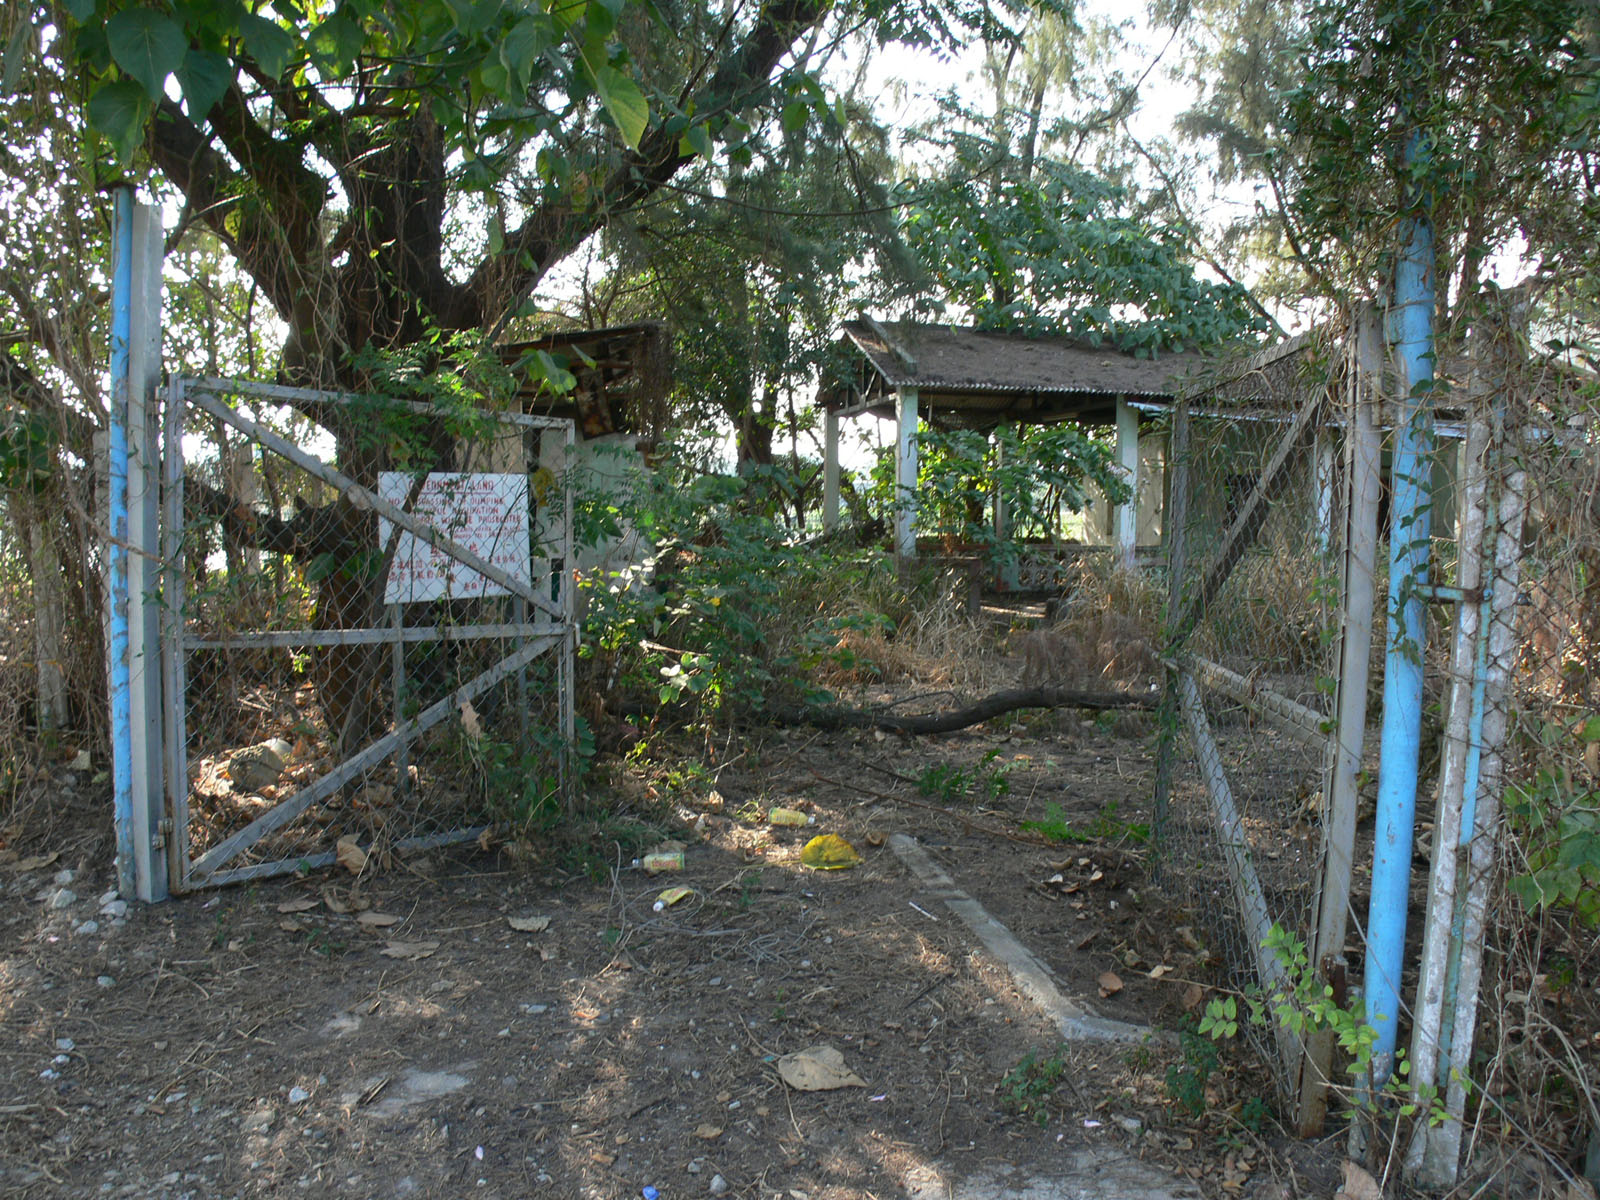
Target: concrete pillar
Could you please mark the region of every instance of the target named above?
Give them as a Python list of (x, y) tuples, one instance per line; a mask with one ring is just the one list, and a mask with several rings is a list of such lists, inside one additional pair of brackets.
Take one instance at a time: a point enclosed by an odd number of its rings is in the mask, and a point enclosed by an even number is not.
[(826, 409), (824, 415), (824, 468), (822, 522), (824, 532), (831, 532), (837, 529), (839, 522), (840, 499), (839, 415), (835, 409)]
[(918, 461), (916, 438), (918, 423), (918, 393), (915, 388), (903, 387), (896, 391), (897, 432), (896, 455), (896, 487), (894, 521), (894, 544), (896, 555), (903, 560), (915, 558), (915, 526)]
[(1130, 490), (1129, 499), (1115, 509), (1115, 534), (1114, 541), (1119, 562), (1130, 569), (1134, 564), (1138, 537), (1139, 479), (1138, 412), (1120, 395), (1116, 402), (1116, 445), (1119, 473)]

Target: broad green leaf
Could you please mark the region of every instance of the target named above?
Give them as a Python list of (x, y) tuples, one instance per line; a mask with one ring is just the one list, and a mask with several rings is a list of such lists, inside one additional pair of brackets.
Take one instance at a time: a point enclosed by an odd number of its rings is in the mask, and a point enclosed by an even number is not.
[(362, 50), (365, 36), (359, 19), (346, 8), (342, 7), (312, 31), (308, 43), (309, 52), (333, 75), (343, 75), (347, 73)]
[(250, 14), (244, 14), (239, 21), (239, 30), (249, 54), (267, 75), (275, 79), (281, 77), (287, 68), (294, 50), (294, 40), (289, 33), (272, 21)]
[(95, 15), (96, 7), (96, 0), (68, 0), (68, 12), (74, 20), (81, 22), (88, 22)]
[(709, 161), (713, 158), (713, 146), (708, 130), (704, 124), (692, 125), (684, 131), (679, 144), (680, 153), (690, 153), (697, 154)]
[(500, 46), (500, 61), (517, 81), (520, 90), (525, 90), (529, 84), (535, 62), (553, 43), (553, 31), (549, 17), (531, 15), (521, 19), (507, 34)]
[(636, 150), (649, 122), (649, 113), (647, 103), (634, 81), (614, 68), (606, 66), (595, 72), (596, 91), (603, 105), (621, 133), (626, 144)]
[(24, 66), (35, 44), (37, 33), (32, 23), (26, 20), (19, 20), (5, 49), (3, 63), (0, 67), (0, 93), (9, 94), (14, 92)]
[(123, 79), (101, 85), (91, 97), (88, 108), (90, 124), (112, 143), (120, 163), (125, 164), (130, 160), (142, 137), (145, 121), (151, 109), (150, 97), (141, 84), (131, 79)]
[(187, 49), (187, 41), (182, 30), (174, 20), (148, 9), (136, 8), (120, 11), (107, 22), (106, 31), (111, 54), (118, 67), (128, 76), (142, 84), (151, 100), (161, 96), (167, 76), (179, 68)]
[(547, 10), (562, 30), (570, 30), (584, 14), (586, 7), (586, 0), (547, 0)]
[(197, 121), (204, 118), (232, 82), (233, 70), (231, 62), (223, 55), (210, 51), (191, 50), (177, 71), (177, 76), (190, 117)]
[(464, 36), (475, 37), (485, 32), (493, 25), (499, 14), (499, 5), (496, 0), (446, 0), (456, 27)]
[(797, 100), (784, 105), (781, 116), (781, 122), (784, 132), (793, 133), (803, 129), (807, 122), (808, 106), (802, 101)]
[(616, 28), (616, 18), (612, 8), (601, 0), (590, 0), (585, 10), (585, 31), (586, 43), (600, 50)]

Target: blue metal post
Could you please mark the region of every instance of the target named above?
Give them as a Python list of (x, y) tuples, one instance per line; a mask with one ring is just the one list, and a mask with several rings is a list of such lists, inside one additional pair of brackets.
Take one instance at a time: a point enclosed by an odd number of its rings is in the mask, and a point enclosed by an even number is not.
[(110, 630), (108, 671), (114, 812), (118, 885), (124, 897), (136, 894), (132, 798), (131, 688), (129, 655), (128, 520), (128, 454), (127, 401), (129, 380), (133, 271), (133, 225), (134, 195), (132, 187), (119, 187), (114, 194), (112, 253), (112, 320), (110, 358), (111, 393), (108, 450), (108, 521), (107, 554)]
[[(1431, 388), (1434, 372), (1435, 245), (1429, 205), (1424, 198), (1405, 223), (1406, 241), (1396, 267), (1393, 336), (1406, 394), (1401, 399), (1392, 456), (1392, 495), (1389, 540), (1388, 632), (1372, 888), (1369, 906), (1364, 991), (1366, 1017), (1376, 1034), (1370, 1086), (1375, 1090), (1384, 1086), (1393, 1070), (1398, 1029), (1399, 987), (1403, 963), (1418, 783), (1423, 691), (1424, 610), (1419, 588), (1428, 581), (1433, 451)], [(1415, 137), (1405, 151), (1407, 165), (1415, 164), (1423, 150)]]

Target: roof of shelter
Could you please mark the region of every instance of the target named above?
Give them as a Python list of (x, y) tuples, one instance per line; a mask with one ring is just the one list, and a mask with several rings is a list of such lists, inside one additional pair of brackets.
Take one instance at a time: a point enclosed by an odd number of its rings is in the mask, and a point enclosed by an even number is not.
[(569, 392), (553, 393), (536, 374), (528, 374), (517, 395), (524, 411), (573, 419), (585, 438), (616, 432), (659, 433), (665, 418), (665, 397), (671, 382), (671, 336), (662, 322), (643, 322), (621, 326), (549, 332), (528, 340), (502, 343), (496, 347), (502, 361), (514, 370), (541, 351), (574, 375), (577, 385)]
[(846, 387), (826, 401), (830, 406), (875, 409), (892, 402), (894, 390), (914, 387), (924, 403), (975, 424), (990, 424), (1002, 420), (1045, 421), (1068, 418), (1090, 421), (1113, 419), (1116, 398), (1173, 398), (1182, 390), (1184, 379), (1198, 373), (1204, 359), (1196, 352), (1179, 352), (1148, 359), (1080, 339), (988, 332), (966, 327), (901, 321), (881, 322), (865, 317), (844, 324), (844, 336), (863, 356), (866, 368)]

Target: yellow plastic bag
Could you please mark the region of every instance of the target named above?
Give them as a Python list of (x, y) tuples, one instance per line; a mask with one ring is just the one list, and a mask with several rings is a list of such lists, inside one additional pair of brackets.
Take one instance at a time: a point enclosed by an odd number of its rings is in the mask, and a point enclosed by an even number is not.
[(812, 838), (802, 850), (800, 858), (803, 865), (817, 870), (832, 870), (847, 869), (860, 864), (860, 856), (851, 844), (836, 835), (825, 834)]

